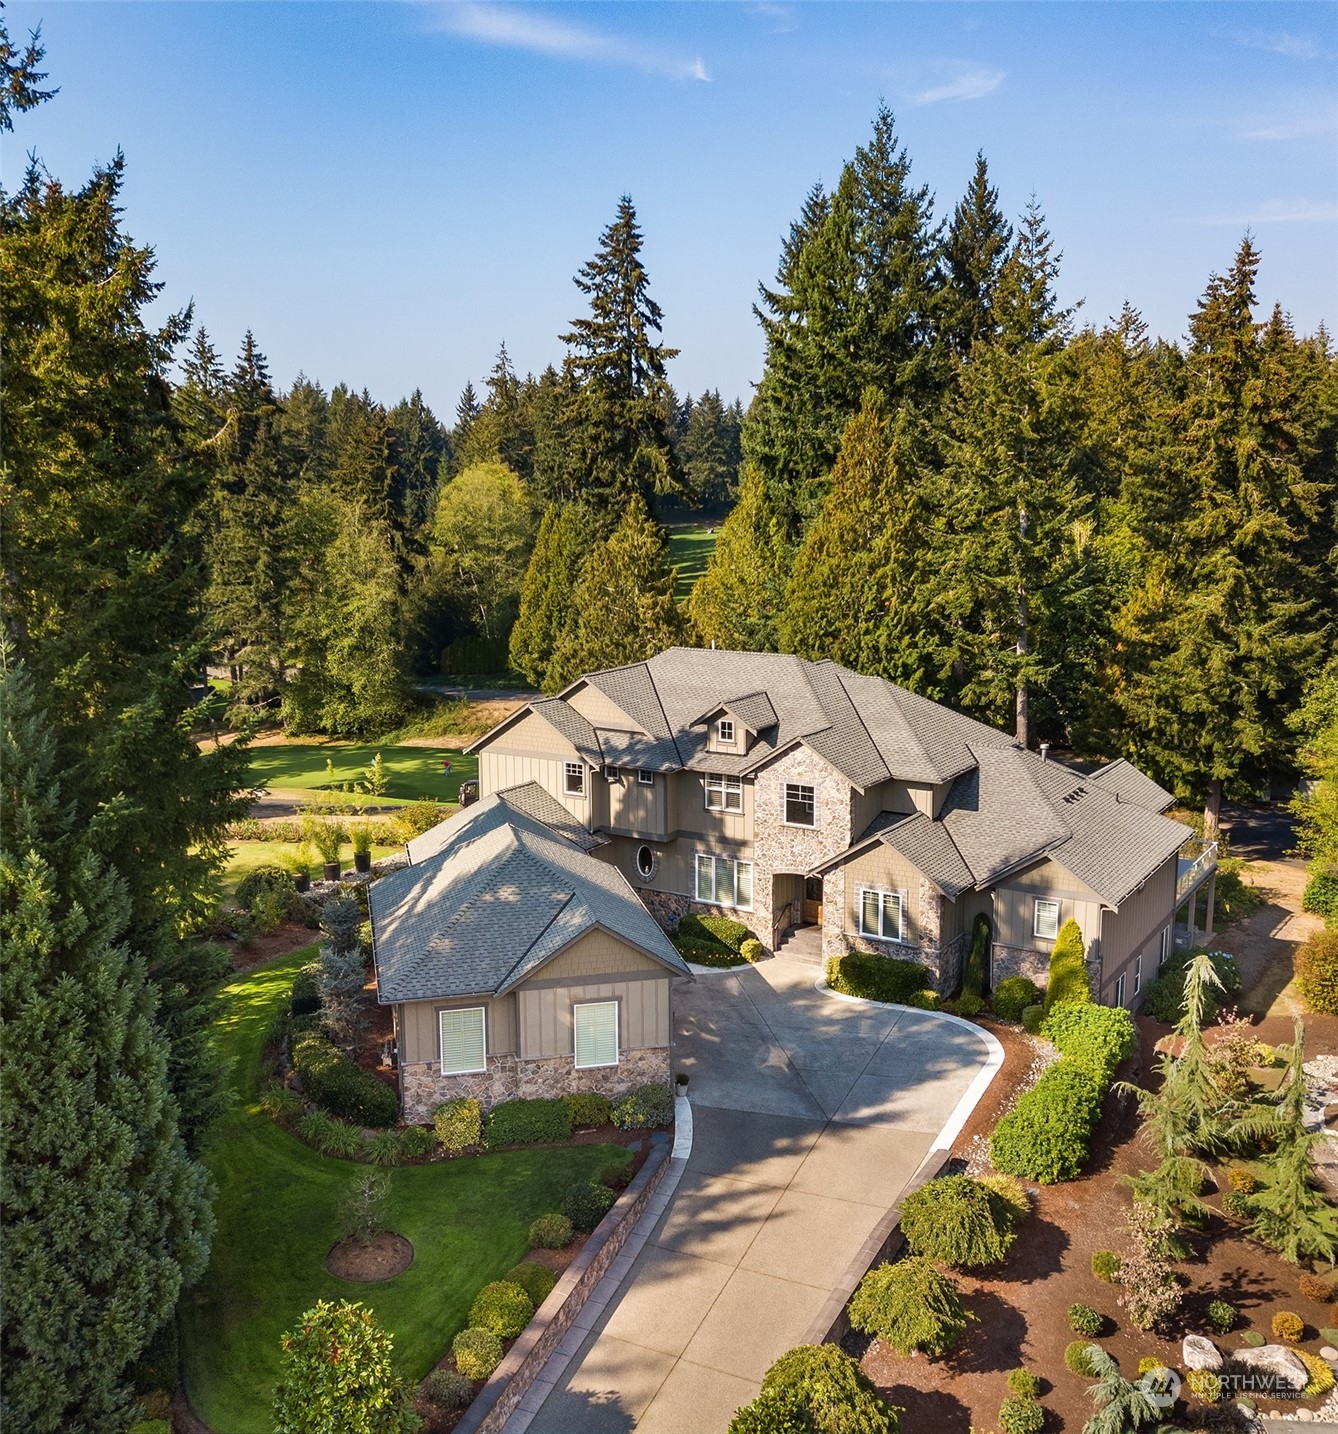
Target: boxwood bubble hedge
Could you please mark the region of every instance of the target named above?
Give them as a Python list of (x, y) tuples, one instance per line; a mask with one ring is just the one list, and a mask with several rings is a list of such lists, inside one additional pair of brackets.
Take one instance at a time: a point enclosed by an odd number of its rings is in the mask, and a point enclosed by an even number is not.
[(458, 1371), (467, 1378), (473, 1380), (485, 1380), (491, 1375), (501, 1361), (503, 1354), (502, 1342), (498, 1336), (489, 1330), (478, 1328), (467, 1328), (454, 1337), (452, 1349)]
[(485, 1140), (489, 1149), (538, 1144), (564, 1142), (571, 1137), (571, 1122), (566, 1106), (561, 1098), (521, 1099), (499, 1102), (490, 1110), (485, 1130)]
[(1024, 976), (1012, 976), (1000, 981), (994, 991), (992, 1001), (994, 1013), (999, 1019), (1015, 1023), (1021, 1021), (1023, 1011), (1028, 1007), (1041, 1002), (1041, 993), (1034, 983)]
[(651, 1083), (641, 1086), (623, 1096), (614, 1104), (612, 1114), (613, 1123), (621, 1130), (640, 1129), (669, 1124), (674, 1119), (674, 1098), (668, 1087), (657, 1083)]
[(528, 1234), (531, 1247), (557, 1249), (570, 1244), (574, 1236), (574, 1228), (571, 1220), (564, 1214), (554, 1212), (542, 1215), (532, 1222)]
[(563, 1211), (575, 1230), (582, 1233), (591, 1233), (612, 1207), (616, 1200), (614, 1192), (605, 1186), (591, 1182), (579, 1182), (568, 1188), (563, 1201)]
[(489, 1330), (503, 1339), (516, 1337), (523, 1331), (534, 1313), (534, 1302), (523, 1287), (503, 1280), (485, 1285), (475, 1299), (470, 1310), (469, 1319), (471, 1327)]
[(913, 1255), (895, 1262), (878, 1265), (862, 1278), (848, 1309), (851, 1326), (862, 1333), (875, 1335), (904, 1357), (919, 1349), (932, 1357), (945, 1353), (961, 1336), (970, 1317), (960, 1301), (955, 1284), (937, 1270), (928, 1258)]
[(365, 1071), (317, 1031), (307, 1031), (295, 1041), (292, 1056), (293, 1066), (308, 1097), (325, 1111), (365, 1126), (382, 1127), (394, 1124), (398, 1117), (398, 1100), (394, 1091), (375, 1076)]
[(933, 1178), (902, 1202), (900, 1226), (911, 1252), (955, 1268), (979, 1268), (1000, 1262), (1013, 1241), (1012, 1217), (1005, 1202), (984, 1185), (962, 1174)]
[(917, 993), (933, 986), (932, 973), (919, 962), (849, 951), (846, 955), (829, 957), (826, 967), (827, 982), (831, 989), (847, 995), (885, 1002), (909, 1005)]
[(901, 1409), (885, 1404), (855, 1359), (833, 1344), (799, 1346), (785, 1353), (767, 1370), (757, 1399), (737, 1411), (728, 1434), (818, 1434), (819, 1430), (839, 1434), (898, 1434)]
[(514, 1267), (503, 1276), (503, 1281), (517, 1286), (524, 1290), (536, 1309), (543, 1303), (557, 1283), (557, 1274), (547, 1266), (536, 1261), (526, 1261)]
[(612, 1119), (612, 1102), (604, 1095), (592, 1092), (571, 1093), (562, 1097), (572, 1129), (596, 1127), (610, 1123)]

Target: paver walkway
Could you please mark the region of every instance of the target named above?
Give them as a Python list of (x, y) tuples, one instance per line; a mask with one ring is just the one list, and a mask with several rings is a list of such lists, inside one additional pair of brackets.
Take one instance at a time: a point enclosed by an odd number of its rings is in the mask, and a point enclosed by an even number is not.
[(677, 988), (675, 1068), (688, 1071), (695, 1129), (692, 1151), (676, 1190), (612, 1297), (578, 1340), (572, 1359), (555, 1382), (533, 1391), (531, 1434), (723, 1434), (735, 1409), (756, 1396), (762, 1375), (778, 1355), (803, 1340), (810, 1324), (870, 1232), (897, 1198), (992, 1055), (979, 1030), (926, 1013), (844, 1001), (815, 989), (820, 967), (782, 956), (736, 974), (711, 974)]

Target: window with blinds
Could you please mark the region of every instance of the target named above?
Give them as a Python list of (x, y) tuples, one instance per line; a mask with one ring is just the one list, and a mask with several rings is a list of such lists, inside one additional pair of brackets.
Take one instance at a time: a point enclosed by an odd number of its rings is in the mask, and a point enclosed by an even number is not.
[(577, 1003), (573, 1006), (575, 1041), (575, 1068), (616, 1066), (619, 1059), (618, 1019), (618, 1003), (614, 1001)]
[(486, 1070), (486, 1032), (485, 1009), (481, 1007), (444, 1009), (439, 1013), (441, 1045), (441, 1074), (477, 1073)]

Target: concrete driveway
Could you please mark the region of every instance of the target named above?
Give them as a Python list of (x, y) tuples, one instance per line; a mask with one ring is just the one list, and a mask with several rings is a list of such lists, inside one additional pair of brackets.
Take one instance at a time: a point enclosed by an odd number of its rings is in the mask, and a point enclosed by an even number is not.
[(695, 1141), (680, 1182), (642, 1249), (556, 1379), (530, 1391), (530, 1434), (723, 1434), (736, 1408), (755, 1397), (766, 1368), (784, 1351), (803, 1341), (811, 1323), (863, 1243), (932, 1147), (952, 1138), (996, 1066), (989, 1040), (976, 1028), (933, 1014), (849, 1001), (815, 989), (821, 967), (781, 956), (740, 972), (707, 974), (677, 988), (675, 1068), (689, 1072)]

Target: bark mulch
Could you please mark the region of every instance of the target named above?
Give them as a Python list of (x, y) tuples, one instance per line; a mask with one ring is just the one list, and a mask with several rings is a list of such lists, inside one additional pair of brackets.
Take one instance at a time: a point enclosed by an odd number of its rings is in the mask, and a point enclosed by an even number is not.
[(365, 1244), (355, 1239), (341, 1240), (331, 1247), (325, 1259), (326, 1268), (334, 1276), (355, 1282), (366, 1283), (381, 1282), (396, 1277), (412, 1264), (415, 1253), (412, 1243), (405, 1237), (394, 1232), (382, 1231)]

